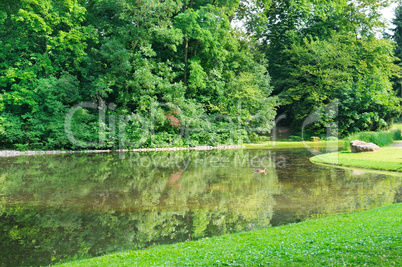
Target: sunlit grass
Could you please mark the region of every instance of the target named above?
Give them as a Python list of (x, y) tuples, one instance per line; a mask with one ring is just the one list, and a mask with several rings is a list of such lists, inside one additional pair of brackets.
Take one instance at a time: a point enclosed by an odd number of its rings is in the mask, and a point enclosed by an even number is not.
[(325, 154), (319, 155), (312, 158), (310, 160), (315, 163), (319, 163), (336, 165), (352, 167), (372, 169), (382, 170), (389, 171), (395, 171), (402, 172), (402, 148), (392, 147), (381, 147), (379, 152), (359, 153), (352, 153), (348, 151), (344, 151)]
[(233, 234), (171, 245), (156, 246), (150, 249), (117, 253), (96, 258), (68, 263), (64, 266), (205, 266), (327, 266), (400, 266), (402, 262), (402, 249), (401, 245), (402, 231), (402, 204), (396, 204), (390, 206), (347, 215), (331, 217), (256, 231)]
[(295, 148), (314, 147), (318, 146), (316, 147), (334, 146), (338, 145), (339, 147), (343, 147), (344, 145), (344, 141), (321, 141), (317, 142), (309, 141), (302, 142), (304, 141), (267, 141), (265, 142), (256, 143), (250, 144), (245, 144), (246, 149), (247, 148), (256, 148), (260, 149), (261, 148)]

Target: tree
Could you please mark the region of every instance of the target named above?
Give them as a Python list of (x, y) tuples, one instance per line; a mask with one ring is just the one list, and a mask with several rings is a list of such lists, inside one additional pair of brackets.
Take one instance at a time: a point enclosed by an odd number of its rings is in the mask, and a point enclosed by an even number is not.
[[(247, 132), (236, 129), (235, 124), (243, 128), (248, 125), (249, 133), (263, 130), (267, 132), (272, 128), (275, 100), (267, 98), (272, 90), (269, 84), (269, 77), (264, 67), (264, 61), (258, 57), (258, 52), (254, 47), (253, 40), (232, 29), (230, 22), (237, 1), (188, 1), (184, 3), (172, 1), (161, 3), (157, 1), (105, 3), (109, 1), (100, 1), (88, 8), (94, 22), (94, 27), (105, 34), (98, 36), (100, 45), (90, 53), (91, 75), (92, 82), (90, 86), (96, 94), (96, 98), (106, 102), (114, 102), (118, 104), (117, 114), (136, 114), (144, 117), (152, 111), (155, 116), (153, 134), (147, 138), (145, 146), (161, 146), (173, 139), (178, 140), (176, 145), (218, 144), (228, 142), (240, 142), (246, 138)], [(255, 96), (253, 100), (245, 102), (241, 110), (237, 111), (240, 100), (233, 92), (235, 88), (239, 88), (238, 77), (250, 84), (249, 88)], [(132, 128), (131, 140), (139, 140), (139, 133)], [(256, 121), (264, 121), (259, 130), (255, 128)], [(103, 18), (105, 14), (111, 14), (107, 24)], [(189, 140), (177, 139), (178, 134), (184, 135)], [(222, 130), (226, 133), (215, 134)], [(259, 107), (265, 107), (263, 113)], [(154, 15), (149, 17), (150, 11)], [(238, 136), (233, 139), (229, 136)], [(130, 128), (131, 122), (126, 126)]]
[[(268, 70), (271, 76), (275, 94), (279, 96), (281, 107), (279, 112), (288, 114), (288, 122), (295, 129), (300, 127), (304, 119), (316, 109), (339, 99), (340, 94), (355, 83), (362, 82), (367, 85), (375, 82), (376, 86), (368, 86), (367, 90), (375, 90), (371, 94), (376, 94), (381, 90), (391, 101), (381, 103), (388, 112), (372, 115), (370, 119), (379, 115), (375, 122), (368, 119), (365, 123), (359, 123), (357, 127), (351, 127), (353, 120), (349, 123), (345, 124), (340, 123), (340, 131), (345, 134), (352, 130), (374, 130), (388, 126), (392, 118), (399, 113), (399, 108), (395, 103), (395, 96), (390, 90), (390, 79), (400, 72), (399, 68), (392, 65), (392, 44), (386, 40), (378, 40), (375, 36), (376, 31), (384, 24), (378, 12), (379, 8), (389, 4), (383, 1), (358, 1), (352, 2), (340, 1), (317, 1), (300, 0), (296, 1), (272, 1), (268, 9), (264, 9), (262, 19), (251, 21), (247, 28), (258, 37), (262, 42), (260, 49), (265, 53), (269, 63)], [(349, 107), (354, 113), (367, 112), (359, 109), (358, 105)], [(346, 114), (338, 114), (342, 116), (351, 117)], [(339, 112), (346, 112), (343, 108)], [(354, 98), (353, 94), (348, 96)]]
[[(231, 28), (231, 23), (240, 4), (238, 0), (168, 1), (96, 0), (92, 1), (72, 0), (67, 1), (51, 0), (39, 3), (33, 0), (24, 0), (15, 4), (8, 1), (1, 2), (0, 27), (6, 36), (0, 45), (0, 101), (0, 139), (3, 146), (16, 146), (20, 149), (32, 148), (79, 148), (68, 141), (64, 128), (64, 119), (68, 110), (79, 102), (96, 102), (101, 109), (114, 102), (114, 109), (109, 109), (107, 115), (114, 116), (121, 127), (115, 127), (100, 121), (97, 109), (79, 108), (72, 118), (74, 135), (98, 148), (125, 146), (137, 147), (152, 146), (212, 144), (243, 142), (254, 132), (265, 133), (272, 129), (276, 100), (269, 97), (272, 90), (264, 59), (256, 48), (255, 40)], [(127, 133), (119, 144), (116, 137), (122, 129)], [(103, 135), (108, 142), (96, 142)]]
[[(54, 140), (63, 128), (63, 121), (60, 120), (65, 108), (76, 103), (79, 99), (79, 88), (77, 77), (80, 72), (80, 63), (84, 60), (86, 45), (86, 41), (89, 37), (90, 29), (81, 25), (85, 19), (85, 9), (78, 0), (60, 1), (41, 1), (26, 0), (24, 1), (1, 1), (0, 6), (0, 30), (5, 37), (0, 42), (0, 89), (1, 109), (0, 120), (2, 131), (0, 132), (2, 144), (8, 146), (13, 143), (30, 144), (34, 146), (43, 146), (42, 141), (49, 139)], [(65, 141), (59, 140), (58, 146), (64, 146)], [(43, 98), (47, 94), (52, 90), (48, 99)], [(43, 100), (47, 102), (44, 106)], [(48, 91), (43, 96), (44, 91)]]
[[(394, 55), (398, 58), (394, 63), (400, 66), (401, 65), (402, 53), (402, 5), (401, 1), (397, 7), (396, 6), (395, 13), (395, 17), (392, 22), (395, 27), (396, 28), (391, 29), (392, 35), (393, 36), (389, 36), (391, 40), (393, 40), (396, 44), (396, 46), (394, 51)], [(394, 84), (394, 88), (396, 92), (396, 94), (402, 97), (402, 79), (399, 77), (395, 77), (393, 80)]]
[(399, 69), (393, 64), (394, 58), (392, 54), (393, 46), (389, 41), (384, 39), (380, 40), (374, 37), (358, 40), (352, 35), (336, 35), (325, 42), (318, 39), (304, 39), (303, 44), (294, 44), (287, 52), (291, 58), (291, 62), (295, 67), (289, 79), (289, 87), (286, 91), (282, 92), (282, 96), (288, 99), (292, 103), (291, 110), (297, 120), (301, 121), (318, 108), (322, 108), (331, 102), (338, 101), (339, 107), (339, 114), (337, 118), (340, 134), (346, 134), (350, 132), (362, 130), (374, 130), (386, 127), (392, 123), (392, 118), (398, 116), (401, 110), (398, 104), (398, 100), (393, 91), (390, 78), (398, 73)]
[(394, 53), (397, 58), (400, 59), (402, 58), (402, 5), (400, 2), (399, 4), (395, 10), (395, 17), (392, 21), (393, 25), (395, 25), (395, 28), (392, 29), (393, 34), (392, 36), (392, 40), (396, 42), (397, 45), (395, 49), (395, 53)]

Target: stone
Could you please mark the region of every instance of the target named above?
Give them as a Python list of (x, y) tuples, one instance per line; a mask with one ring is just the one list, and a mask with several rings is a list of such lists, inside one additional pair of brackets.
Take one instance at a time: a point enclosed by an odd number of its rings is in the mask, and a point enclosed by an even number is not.
[(350, 142), (351, 151), (352, 153), (371, 152), (376, 152), (380, 150), (380, 147), (377, 145), (373, 143), (367, 143), (359, 140), (355, 140)]

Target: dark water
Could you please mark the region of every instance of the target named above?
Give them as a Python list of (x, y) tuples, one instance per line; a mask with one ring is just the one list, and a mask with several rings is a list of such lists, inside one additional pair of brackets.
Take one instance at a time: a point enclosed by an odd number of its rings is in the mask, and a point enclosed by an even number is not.
[[(165, 244), (242, 231), (252, 230), (336, 214), (377, 207), (401, 201), (402, 177), (325, 167), (311, 164), (308, 159), (312, 155), (304, 149), (270, 150), (253, 150), (205, 151), (155, 152), (151, 153), (70, 155), (22, 157), (0, 159), (0, 266), (47, 265), (58, 262), (96, 256), (118, 251), (143, 248), (158, 244)], [(254, 169), (267, 167), (266, 174), (255, 174)]]

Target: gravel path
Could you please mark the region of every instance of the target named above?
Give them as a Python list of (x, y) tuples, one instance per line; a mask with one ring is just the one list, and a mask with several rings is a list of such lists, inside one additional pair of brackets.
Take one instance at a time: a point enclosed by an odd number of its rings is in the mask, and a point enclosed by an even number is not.
[(399, 143), (395, 143), (390, 146), (395, 147), (402, 148), (402, 142), (397, 142)]

